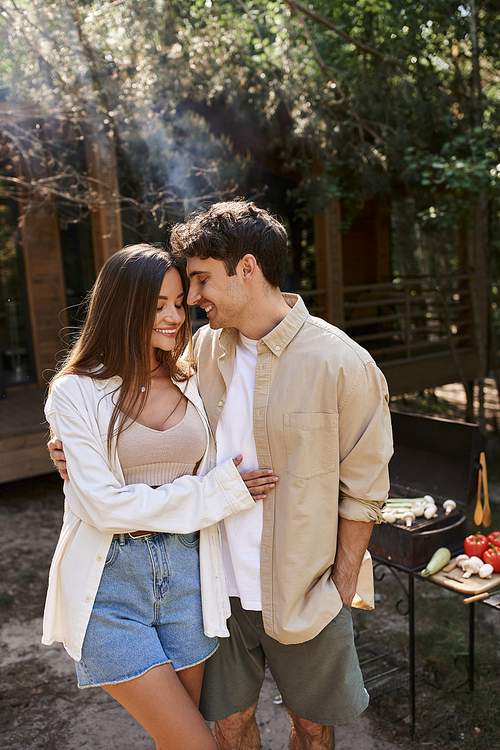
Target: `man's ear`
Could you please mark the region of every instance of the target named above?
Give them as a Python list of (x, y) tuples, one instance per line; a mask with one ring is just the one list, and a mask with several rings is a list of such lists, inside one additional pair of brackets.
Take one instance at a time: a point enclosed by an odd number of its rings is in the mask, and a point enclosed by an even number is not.
[(246, 282), (254, 280), (259, 268), (258, 264), (254, 255), (250, 254), (245, 254), (241, 259), (238, 264), (238, 268), (241, 274), (242, 279)]

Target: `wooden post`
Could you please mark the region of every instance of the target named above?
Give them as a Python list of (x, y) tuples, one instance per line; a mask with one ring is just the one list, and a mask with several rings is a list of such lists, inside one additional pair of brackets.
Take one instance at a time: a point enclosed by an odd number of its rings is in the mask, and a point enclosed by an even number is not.
[(335, 199), (328, 210), (323, 213), (317, 213), (314, 218), (314, 231), (316, 255), (316, 287), (325, 291), (319, 296), (318, 303), (323, 310), (323, 317), (329, 322), (341, 328), (344, 324), (343, 266), (342, 257), (342, 237), (340, 229), (341, 220), (340, 201)]
[(108, 258), (123, 247), (123, 242), (121, 222), (121, 210), (118, 185), (116, 153), (113, 139), (109, 137), (108, 133), (92, 128), (88, 132), (85, 138), (85, 148), (88, 173), (97, 201), (96, 205), (91, 208), (91, 222), (95, 268), (97, 274)]
[(23, 189), (19, 195), (20, 222), (29, 309), (37, 383), (39, 387), (44, 387), (56, 368), (56, 355), (61, 349), (61, 331), (67, 327), (66, 301), (63, 269), (55, 199), (51, 197), (41, 196), (33, 191), (29, 193)]
[[(61, 348), (61, 332), (67, 325), (65, 285), (55, 198), (48, 193), (44, 194), (36, 188), (19, 187), (17, 193), (19, 220), (33, 352), (37, 386), (44, 387), (56, 368), (56, 357)], [(33, 154), (27, 148), (19, 152), (19, 160), (16, 164), (16, 174), (22, 180), (36, 184), (37, 180), (50, 176), (51, 172), (42, 151)], [(21, 105), (8, 102), (0, 105), (1, 123), (24, 127), (27, 132), (39, 121), (33, 110), (37, 108), (28, 103)]]

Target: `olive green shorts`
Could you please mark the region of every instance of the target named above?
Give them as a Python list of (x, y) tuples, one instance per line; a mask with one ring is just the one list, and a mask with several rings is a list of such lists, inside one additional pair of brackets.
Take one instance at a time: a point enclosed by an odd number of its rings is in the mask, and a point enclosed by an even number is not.
[(261, 612), (242, 610), (239, 598), (231, 598), (232, 614), (228, 622), (231, 638), (220, 638), (218, 651), (206, 661), (200, 708), (206, 721), (218, 721), (252, 706), (257, 702), (264, 678), (267, 663), (287, 709), (297, 717), (325, 726), (344, 724), (353, 720), (366, 709), (369, 699), (363, 680), (355, 648), (351, 612), (345, 605), (337, 616), (313, 639), (299, 644), (284, 645), (269, 636), (264, 631)]

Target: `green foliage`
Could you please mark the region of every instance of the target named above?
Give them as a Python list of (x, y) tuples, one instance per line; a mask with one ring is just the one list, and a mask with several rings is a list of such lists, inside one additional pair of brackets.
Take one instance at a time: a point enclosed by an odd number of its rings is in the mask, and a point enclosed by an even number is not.
[(52, 190), (60, 199), (67, 199), (69, 190), (73, 191), (72, 199), (87, 203), (91, 198), (91, 191), (83, 173), (75, 174), (73, 149), (68, 142), (68, 133), (79, 139), (100, 132), (114, 140), (120, 163), (121, 193), (126, 205), (137, 213), (136, 225), (142, 225), (145, 233), (151, 220), (160, 230), (168, 220), (179, 218), (197, 206), (201, 200), (216, 200), (242, 191), (251, 162), (249, 154), (236, 152), (228, 135), (224, 133), (217, 136), (211, 131), (205, 117), (188, 106), (201, 83), (195, 80), (195, 65), (190, 61), (197, 53), (197, 46), (206, 44), (191, 33), (190, 45), (185, 44), (184, 16), (190, 3), (178, 3), (174, 17), (171, 4), (160, 0), (117, 5), (98, 3), (35, 0), (22, 8), (17, 4), (7, 2), (0, 26), (0, 44), (16, 64), (2, 72), (10, 90), (10, 98), (22, 102), (34, 102), (37, 119), (14, 124), (7, 121), (3, 129), (5, 143), (9, 144), (2, 154), (8, 164), (20, 154), (27, 162), (36, 155), (41, 158), (39, 142), (40, 119), (50, 122), (50, 133), (45, 134), (43, 157), (57, 178)]
[[(145, 0), (117, 3), (64, 0), (3, 1), (0, 22), (1, 70), (12, 99), (35, 101), (40, 113), (79, 121), (87, 119), (110, 131), (128, 168), (127, 188), (147, 213), (152, 211), (154, 193), (171, 196), (157, 214), (157, 222), (187, 196), (191, 206), (217, 195), (248, 191), (249, 149), (261, 159), (277, 158), (297, 184), (290, 197), (305, 213), (326, 206), (333, 196), (343, 198), (347, 221), (367, 197), (398, 192), (416, 197), (424, 223), (444, 225), (475, 201), (480, 192), (498, 199), (500, 191), (495, 153), (499, 153), (500, 109), (498, 64), (500, 22), (494, 3), (483, 3), (479, 11), (477, 52), (472, 32), (471, 5), (453, 0), (435, 0), (431, 3), (408, 3), (401, 0), (323, 0), (301, 5), (289, 0), (193, 0)], [(183, 177), (172, 187), (172, 175)]]

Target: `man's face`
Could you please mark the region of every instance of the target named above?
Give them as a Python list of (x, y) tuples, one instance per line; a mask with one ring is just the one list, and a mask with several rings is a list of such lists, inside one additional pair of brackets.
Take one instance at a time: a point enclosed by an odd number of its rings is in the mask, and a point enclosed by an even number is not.
[(206, 312), (211, 329), (216, 329), (232, 327), (239, 329), (243, 323), (248, 312), (248, 301), (245, 287), (241, 280), (238, 272), (233, 276), (228, 276), (223, 262), (212, 258), (200, 259), (195, 257), (187, 259), (187, 271), (190, 282), (190, 287), (187, 300), (189, 305), (198, 305)]

